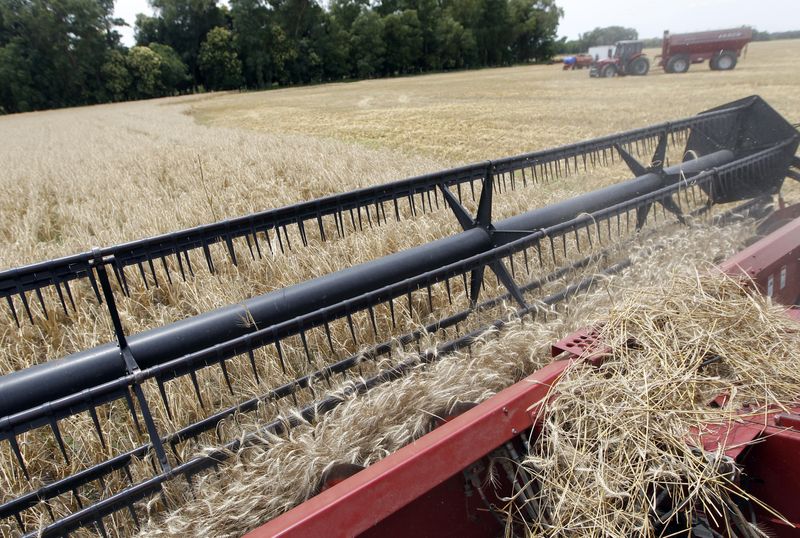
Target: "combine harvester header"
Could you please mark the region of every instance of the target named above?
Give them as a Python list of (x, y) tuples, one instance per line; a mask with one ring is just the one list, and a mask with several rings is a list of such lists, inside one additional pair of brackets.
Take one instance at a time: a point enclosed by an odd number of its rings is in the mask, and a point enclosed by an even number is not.
[[(365, 391), (403, 375), (414, 365), (469, 346), (486, 328), (486, 316), (507, 302), (516, 306), (516, 316), (534, 313), (539, 303), (555, 304), (593, 284), (592, 276), (577, 280), (563, 290), (536, 297), (550, 281), (579, 274), (579, 270), (599, 262), (603, 273), (612, 274), (633, 263), (619, 252), (640, 235), (710, 214), (716, 205), (731, 204), (728, 211), (713, 217), (719, 222), (744, 214), (765, 215), (787, 176), (798, 179), (798, 131), (760, 98), (750, 97), (687, 118), (548, 150), (468, 166), (341, 194), (160, 236), (0, 272), (0, 299), (6, 302), (9, 323), (22, 326), (80, 312), (87, 300), (102, 304), (114, 330), (115, 341), (0, 376), (0, 441), (13, 457), (20, 479), (31, 489), (9, 495), (0, 507), (0, 517), (14, 522), (20, 534), (60, 536), (85, 528), (104, 534), (108, 518), (129, 518), (137, 524), (144, 513), (140, 502), (153, 498), (173, 479), (191, 481), (249, 443), (263, 442), (262, 434), (215, 440), (216, 451), (192, 451), (200, 440), (207, 445), (224, 420), (253, 412), (263, 403), (291, 399), (302, 408), (300, 416), (308, 420), (337, 406), (341, 399), (319, 397), (318, 389), (335, 379), (361, 379), (361, 366), (394, 357), (398, 346), (415, 347), (430, 333), (442, 344), (367, 377), (352, 390)], [(223, 264), (240, 264), (242, 255), (252, 258), (291, 256), (291, 252), (436, 212), (450, 211), (463, 232), (143, 332), (128, 335), (117, 305), (133, 293), (148, 293), (205, 270), (218, 273)], [(493, 196), (578, 174), (596, 173), (622, 161), (633, 178), (574, 198), (498, 220), (493, 217)], [(104, 450), (101, 460), (75, 459), (62, 424), (87, 415)], [(169, 384), (191, 381), (200, 411), (184, 424)], [(200, 372), (218, 371), (230, 395), (223, 401), (212, 400), (201, 388)], [(62, 461), (70, 471), (55, 479), (38, 474), (28, 457)], [(275, 358), (284, 377), (299, 371), (303, 374), (288, 382), (267, 378), (266, 353)], [(245, 393), (235, 377), (244, 364), (260, 388), (258, 394)], [(133, 446), (122, 448), (122, 439), (107, 439), (108, 423), (114, 422), (116, 432), (128, 425)], [(261, 431), (282, 434), (299, 422), (275, 417)], [(402, 315), (418, 320), (424, 313), (432, 323), (403, 328)], [(686, 157), (679, 165), (666, 163), (670, 146)], [(493, 273), (499, 286), (493, 295), (485, 276)], [(492, 314), (490, 327), (503, 325), (501, 314)], [(152, 464), (142, 479), (142, 460)], [(457, 288), (467, 300), (459, 306)]]

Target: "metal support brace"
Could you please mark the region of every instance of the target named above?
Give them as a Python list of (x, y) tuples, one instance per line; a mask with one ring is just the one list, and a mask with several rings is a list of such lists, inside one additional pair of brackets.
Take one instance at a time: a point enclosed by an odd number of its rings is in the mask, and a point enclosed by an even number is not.
[(105, 265), (109, 264), (113, 266), (115, 257), (111, 256), (107, 259), (103, 259), (98, 248), (93, 250), (94, 257), (90, 263), (97, 274), (113, 325), (121, 356), (124, 362), (127, 374), (135, 376), (132, 385), (140, 407), (143, 418), (153, 447), (163, 472), (167, 472), (171, 470), (163, 445), (161, 438), (158, 432), (140, 383), (140, 369), (134, 358), (128, 345), (127, 340), (117, 308)]
[[(482, 228), (490, 238), (492, 245), (497, 246), (493, 238), (495, 231), (492, 221), (492, 197), (494, 186), (494, 178), (493, 173), (494, 165), (492, 161), (488, 161), (485, 175), (482, 184), (482, 188), (476, 218), (472, 218), (464, 207), (445, 185), (439, 185), (444, 197), (462, 227), (465, 231), (477, 227)], [(496, 259), (487, 264), (516, 301), (524, 308), (528, 307), (522, 292), (507, 269), (500, 259)], [(486, 266), (481, 266), (471, 271), (470, 300), (473, 308), (477, 303), (483, 281)]]

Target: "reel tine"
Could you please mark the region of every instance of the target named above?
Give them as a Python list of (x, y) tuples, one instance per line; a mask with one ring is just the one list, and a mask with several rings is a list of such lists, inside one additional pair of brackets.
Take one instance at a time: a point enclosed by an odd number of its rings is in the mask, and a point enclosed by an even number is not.
[(191, 277), (195, 276), (192, 265), (190, 256), (189, 255), (188, 251), (184, 250), (183, 253), (187, 268)]
[(54, 281), (53, 286), (55, 287), (58, 298), (64, 313), (67, 317), (69, 314), (64, 297), (63, 292), (60, 285), (58, 281)]
[(141, 262), (137, 262), (136, 264), (139, 270), (140, 275), (143, 282), (146, 290), (149, 290), (149, 285), (144, 268)]
[(103, 434), (98, 415), (97, 414), (95, 406), (90, 402), (88, 409), (88, 414), (89, 412), (91, 418), (97, 435), (103, 449), (107, 451), (107, 446), (105, 438)]
[(136, 512), (135, 505), (131, 502), (127, 502), (126, 506), (133, 522), (135, 527), (137, 530), (141, 529), (141, 523)]
[(28, 470), (21, 452), (16, 436), (13, 432), (9, 432), (9, 434), (7, 438), (9, 442), (18, 464), (24, 475), (26, 479), (30, 481), (31, 477)]
[(124, 397), (128, 408), (131, 414), (132, 419), (138, 435), (140, 436), (142, 435), (142, 431), (137, 414), (136, 413), (134, 403), (129, 388), (124, 388)]
[(161, 259), (163, 269), (168, 281), (170, 287), (173, 283), (170, 272), (166, 257), (167, 256), (160, 256), (160, 261)]
[[(79, 491), (76, 489), (72, 489), (71, 492), (75, 501), (79, 508), (79, 509), (83, 509), (83, 504)], [(127, 470), (127, 465), (126, 468)]]
[(177, 252), (176, 251), (175, 256), (177, 260), (179, 268), (183, 281), (186, 282), (186, 275), (185, 271), (181, 257), (181, 253)]
[(285, 375), (287, 372), (281, 345), (280, 346), (280, 341), (279, 339), (274, 342), (274, 343), (279, 360), (282, 370), (282, 371)]
[(64, 458), (66, 466), (70, 464), (70, 460), (68, 455), (66, 449), (63, 438), (55, 418), (51, 415), (49, 418), (49, 424), (52, 432), (56, 440), (60, 450)]
[(97, 516), (99, 517), (95, 520), (95, 524), (97, 529), (103, 538), (108, 538), (108, 534), (104, 524), (102, 516)]
[(166, 391), (164, 382), (161, 377), (157, 377), (156, 379), (159, 393), (165, 408), (166, 413), (169, 420), (174, 420), (173, 416)]
[(397, 327), (395, 313), (393, 301), (393, 298), (390, 298), (388, 301), (393, 330)]
[(283, 235), (286, 242), (286, 245), (289, 251), (291, 251), (292, 247), (290, 239), (288, 233), (287, 226), (285, 225), (278, 228), (283, 231)]
[(280, 226), (279, 226), (275, 228), (276, 237), (278, 242), (281, 254), (285, 254), (285, 250), (283, 245), (283, 241), (281, 237), (280, 230)]
[(6, 295), (6, 299), (9, 310), (13, 318), (18, 329), (21, 327), (17, 313), (14, 305), (13, 300), (10, 295)]
[(328, 342), (330, 350), (333, 356), (336, 357), (337, 353), (333, 345), (331, 332), (329, 324), (327, 319), (323, 324), (327, 342)]
[(191, 370), (189, 373), (190, 377), (193, 387), (196, 396), (200, 405), (201, 409), (205, 410), (205, 405), (201, 393), (197, 376), (195, 370)]
[[(368, 311), (374, 335), (377, 339), (378, 336), (378, 332), (375, 314), (374, 310), (372, 306), (368, 306)], [(430, 286), (429, 289), (429, 299), (430, 297)]]
[(148, 263), (153, 280), (156, 287), (160, 287), (155, 268), (152, 258), (148, 255)]
[(304, 349), (305, 354), (307, 358), (307, 361), (310, 366), (313, 366), (313, 362), (309, 348), (308, 344), (305, 330), (301, 329), (299, 335), (300, 333), (301, 342)]
[(248, 359), (255, 378), (256, 384), (260, 384), (260, 377), (256, 365), (254, 353), (252, 348), (247, 351), (248, 355)]
[[(249, 233), (244, 235), (244, 236), (246, 243), (246, 244), (251, 255), (251, 259), (255, 262), (255, 253), (254, 253), (252, 244)], [(304, 243), (305, 245), (305, 240)]]
[(485, 266), (481, 266), (471, 271), (470, 291), (469, 295), (472, 309), (477, 306), (477, 302), (480, 295), (481, 288), (483, 284), (485, 270)]
[(230, 234), (226, 234), (224, 238), (232, 264), (235, 266), (238, 266), (238, 261), (233, 242), (232, 238)]
[(24, 291), (21, 291), (19, 294), (25, 311), (31, 324), (34, 324), (33, 316), (26, 296)]
[(213, 259), (210, 250), (209, 245), (203, 240), (202, 248), (209, 272), (214, 275), (215, 269)]
[(270, 254), (274, 255), (275, 254), (269, 234), (269, 229), (268, 229), (263, 232), (263, 233), (266, 239), (270, 253)]
[(356, 336), (352, 317), (351, 313), (348, 311), (346, 316), (349, 329), (355, 346), (357, 347), (359, 344), (358, 345), (358, 340)]
[[(263, 255), (260, 246), (257, 233), (256, 232), (254, 228), (252, 232), (253, 241), (255, 245), (259, 260), (263, 259)], [(305, 236), (305, 231), (304, 234)]]
[(114, 267), (114, 272), (117, 276), (118, 281), (120, 285), (121, 289), (126, 297), (130, 297), (130, 290), (129, 286), (125, 272), (125, 266), (119, 261), (115, 259), (113, 267)]
[(231, 395), (234, 395), (234, 391), (232, 385), (227, 367), (226, 360), (222, 357), (219, 362), (223, 376), (225, 382), (228, 388)]

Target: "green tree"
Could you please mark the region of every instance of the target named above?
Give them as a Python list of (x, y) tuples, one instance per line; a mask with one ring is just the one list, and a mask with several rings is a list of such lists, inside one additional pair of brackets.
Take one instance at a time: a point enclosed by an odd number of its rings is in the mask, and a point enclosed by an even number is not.
[(161, 65), (162, 61), (159, 55), (150, 48), (143, 46), (136, 46), (129, 50), (127, 58), (127, 65), (133, 81), (131, 95), (135, 98), (150, 98), (160, 96), (163, 90), (161, 83)]
[(238, 88), (242, 83), (242, 65), (239, 59), (234, 45), (232, 33), (227, 28), (217, 27), (208, 32), (206, 39), (201, 46), (198, 59), (199, 67), (204, 76), (207, 88), (213, 90), (220, 90)]
[(374, 11), (369, 10), (364, 12), (356, 18), (352, 26), (350, 40), (351, 61), (355, 74), (360, 78), (371, 78), (379, 75), (383, 70), (385, 51), (385, 44), (383, 38), (384, 28), (383, 19)]
[(117, 49), (111, 49), (107, 53), (105, 62), (102, 67), (102, 73), (107, 94), (112, 101), (120, 101), (128, 98), (133, 78), (129, 70), (125, 54), (121, 51)]
[(349, 31), (352, 27), (356, 19), (363, 13), (369, 10), (369, 0), (332, 0), (330, 3), (330, 13), (340, 26), (345, 30)]
[(156, 13), (154, 17), (138, 16), (136, 22), (136, 36), (138, 45), (149, 45), (152, 41), (168, 45), (174, 49), (188, 67), (194, 86), (202, 82), (198, 61), (201, 45), (211, 29), (225, 24), (225, 14), (219, 7), (216, 0), (149, 0)]
[(4, 76), (0, 80), (0, 93), (3, 109), (9, 112), (103, 102), (108, 100), (103, 75), (107, 49), (119, 47), (119, 34), (113, 29), (121, 22), (113, 18), (113, 2), (109, 0), (4, 0), (0, 5), (0, 54)]
[(416, 11), (412, 10), (403, 10), (405, 11), (392, 13), (384, 17), (384, 40), (386, 49), (385, 58), (385, 71), (389, 74), (412, 72), (419, 64), (422, 57), (423, 38), (419, 20)]
[(509, 7), (511, 23), (511, 46), (515, 62), (526, 62), (530, 60), (547, 60), (554, 54), (556, 33), (559, 20), (563, 15), (563, 11), (555, 5), (554, 0), (509, 0)]
[(33, 79), (32, 73), (33, 67), (30, 59), (26, 57), (26, 51), (20, 43), (11, 42), (0, 48), (0, 113), (24, 112), (47, 106), (48, 99), (37, 87)]
[(474, 30), (479, 57), (481, 64), (487, 66), (507, 65), (512, 59), (510, 50), (511, 38), (511, 20), (509, 11), (508, 0), (484, 0), (478, 24)]
[(160, 60), (160, 68), (159, 81), (161, 85), (162, 92), (166, 95), (170, 95), (189, 88), (191, 81), (187, 65), (181, 59), (177, 52), (168, 45), (157, 43), (150, 43), (147, 47), (157, 54)]
[(350, 60), (350, 35), (342, 26), (335, 17), (328, 13), (323, 13), (322, 31), (317, 34), (317, 46), (322, 62), (323, 71), (322, 75), (324, 80), (340, 80), (347, 77), (351, 73)]
[(589, 47), (601, 45), (612, 45), (618, 41), (627, 40), (634, 40), (638, 39), (638, 33), (635, 29), (618, 26), (610, 26), (608, 27), (597, 27), (589, 32), (580, 35), (579, 39), (582, 51), (588, 50)]
[(476, 45), (474, 36), (471, 31), (466, 29), (449, 15), (444, 15), (439, 19), (436, 29), (437, 42), (436, 47), (440, 69), (453, 69), (466, 67), (472, 65), (476, 62)]

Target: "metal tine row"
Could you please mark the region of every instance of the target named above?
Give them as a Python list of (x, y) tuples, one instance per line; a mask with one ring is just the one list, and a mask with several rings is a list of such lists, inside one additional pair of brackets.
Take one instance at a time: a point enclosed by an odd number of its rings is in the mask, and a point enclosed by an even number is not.
[[(163, 381), (158, 379), (157, 384), (167, 414), (172, 420), (173, 416)], [(64, 448), (61, 434), (55, 421), (51, 421), (51, 427), (64, 457), (68, 462), (68, 456)], [(105, 443), (97, 415), (93, 407), (89, 412), (101, 443)], [(193, 370), (190, 375), (199, 403), (204, 406), (203, 400), (197, 380), (196, 374)], [(126, 393), (125, 397), (131, 411), (135, 427), (141, 434), (141, 429), (129, 394)], [(230, 392), (233, 393), (230, 377), (225, 367), (225, 361), (221, 359), (219, 363), (223, 371), (223, 376)], [(378, 330), (374, 310), (371, 306), (368, 310), (370, 320), (374, 335), (378, 336)], [(286, 374), (286, 367), (280, 342), (279, 340), (275, 345), (282, 369)], [(359, 345), (354, 326), (352, 316), (348, 314), (347, 319), (350, 332), (354, 342)], [(310, 359), (311, 355), (305, 333), (301, 331), (300, 335), (306, 355), (311, 365)], [(329, 347), (332, 353), (336, 356), (336, 351), (331, 340), (329, 324), (325, 322), (325, 330)], [(248, 357), (254, 375), (258, 380), (259, 376), (252, 351), (249, 351)], [(429, 312), (434, 309), (431, 299), (431, 285), (429, 284), (425, 291)], [(391, 312), (392, 326), (396, 328), (397, 322), (395, 314), (394, 301), (389, 301), (389, 311)], [(452, 303), (452, 295), (450, 279), (446, 279), (444, 283), (447, 293), (448, 301)], [(413, 308), (410, 291), (407, 295), (409, 312)], [(466, 274), (464, 274), (462, 291), (467, 289)], [(20, 457), (20, 464), (24, 469), (24, 463)], [(512, 270), (517, 274), (512, 261)], [(15, 439), (11, 439), (12, 444), (15, 445)]]
[[(97, 518), (112, 513), (117, 505), (121, 505), (158, 494), (161, 490), (161, 484), (173, 476), (182, 475), (194, 475), (202, 471), (213, 467), (243, 446), (254, 443), (262, 442), (263, 434), (258, 432), (232, 440), (215, 452), (195, 458), (177, 467), (171, 472), (158, 474), (151, 479), (134, 487), (121, 491), (101, 502), (102, 506), (93, 507), (91, 512), (83, 511), (80, 515), (77, 525), (94, 524)], [(506, 322), (502, 320), (498, 320), (485, 327), (474, 330), (446, 343), (438, 345), (436, 350), (420, 350), (416, 356), (404, 360), (399, 364), (382, 371), (376, 375), (353, 385), (347, 393), (356, 392), (360, 393), (402, 376), (420, 362), (433, 362), (439, 357), (460, 350), (469, 350), (474, 340), (489, 327), (501, 328)], [(278, 435), (299, 424), (335, 408), (343, 399), (337, 396), (332, 396), (306, 406), (300, 412), (301, 420), (290, 416), (287, 420), (280, 419), (266, 425), (260, 430)], [(554, 304), (591, 286), (595, 279), (591, 277), (543, 299), (544, 304)], [(75, 528), (77, 524), (73, 521), (67, 524), (58, 523), (43, 530), (43, 535), (48, 536), (54, 533), (62, 534), (67, 529)], [(623, 263), (608, 268), (605, 273), (612, 274), (627, 266)], [(536, 314), (537, 306), (518, 311), (519, 315)]]
[[(414, 217), (442, 208), (438, 190), (435, 186), (419, 192), (412, 192), (386, 200), (376, 200), (348, 208), (341, 207), (330, 215), (299, 216), (296, 220), (265, 229), (257, 229), (255, 225), (246, 230), (232, 230), (217, 236), (202, 236), (183, 246), (173, 237), (173, 244), (162, 244), (153, 251), (116, 254), (117, 263), (113, 271), (123, 293), (128, 297), (131, 287), (126, 268), (132, 265), (145, 289), (173, 283), (173, 273), (178, 272), (183, 282), (194, 275), (195, 270), (189, 255), (190, 251), (201, 249), (207, 270), (213, 274), (217, 271), (210, 246), (221, 243), (231, 264), (237, 265), (240, 259), (234, 243), (238, 239), (244, 243), (253, 260), (260, 259), (268, 252), (272, 255), (285, 254), (293, 249), (289, 229), (292, 225), (302, 244), (307, 247), (311, 242), (308, 225), (315, 222), (320, 241), (326, 241), (335, 236), (341, 238), (351, 233), (387, 223), (392, 213), (396, 222), (402, 221), (404, 214)], [(510, 170), (500, 172), (494, 186), (499, 193), (517, 190), (520, 180), (523, 188), (531, 184), (546, 183), (580, 172), (581, 164), (584, 172), (614, 163), (616, 159), (612, 148), (609, 146), (563, 156), (556, 155), (518, 164)], [(67, 317), (76, 310), (75, 299), (68, 278), (50, 277), (40, 286), (32, 290), (44, 318), (48, 319), (49, 315), (42, 289), (52, 286), (62, 310)], [(5, 297), (8, 310), (16, 325), (20, 326), (19, 308), (12, 297), (16, 297), (29, 322), (34, 323), (35, 316), (26, 291), (19, 286), (16, 292)], [(648, 134), (627, 143), (627, 148), (639, 154), (647, 153), (655, 145), (658, 136)], [(462, 203), (466, 183), (474, 201), (476, 184), (480, 185), (480, 178), (476, 177), (455, 183), (457, 196)], [(93, 272), (89, 269), (74, 274), (73, 278), (89, 280), (97, 300), (102, 301)], [(687, 138), (688, 129), (669, 131), (671, 144), (679, 144)], [(159, 280), (158, 272), (163, 272), (165, 282)], [(325, 226), (325, 219), (332, 222)]]
[[(610, 218), (606, 219), (607, 224), (606, 225), (606, 229), (610, 232)], [(617, 230), (619, 230), (620, 226), (619, 214), (617, 214)], [(596, 222), (594, 223), (597, 228), (598, 234), (600, 230), (600, 222)], [(585, 228), (588, 236), (590, 237), (591, 235), (588, 224)], [(553, 242), (551, 237), (551, 251), (553, 247)], [(276, 349), (280, 349), (279, 344), (276, 344)], [(630, 208), (626, 213), (626, 214), (630, 214)], [(541, 259), (541, 254), (538, 255), (539, 258)], [(445, 285), (449, 285), (449, 279), (447, 280), (448, 284)], [(577, 232), (576, 234), (576, 242), (577, 240)], [(541, 249), (538, 251), (541, 253)], [(253, 355), (248, 355), (251, 357)], [(256, 370), (256, 375), (258, 375)], [(466, 281), (465, 286), (466, 288)], [(566, 249), (565, 252), (566, 255)], [(555, 262), (555, 256), (554, 259)]]
[[(575, 227), (572, 231), (574, 235), (574, 244), (579, 254), (587, 247), (593, 249), (591, 223), (587, 221), (582, 228)], [(159, 393), (161, 397), (168, 417), (172, 420), (174, 418), (163, 380), (157, 379)], [(88, 409), (100, 443), (105, 447), (106, 443), (94, 406)], [(225, 361), (220, 358), (219, 363), (225, 383), (231, 395), (234, 391)], [(68, 460), (62, 437), (55, 422), (51, 420), (51, 428), (66, 461)], [(205, 407), (195, 372), (191, 371), (190, 376), (200, 407)], [(691, 191), (692, 197), (696, 202), (695, 188), (678, 190), (677, 203), (681, 207), (681, 191), (683, 191), (684, 203), (689, 203), (688, 195)], [(300, 337), (309, 365), (312, 365), (311, 355), (305, 333), (301, 330)], [(282, 371), (287, 374), (286, 366), (280, 342), (274, 343)], [(557, 266), (559, 261), (556, 255), (555, 238), (550, 236), (549, 243), (553, 266)], [(354, 344), (359, 345), (351, 314), (347, 314), (347, 321)], [(336, 356), (336, 351), (332, 342), (329, 324), (325, 322), (324, 327), (330, 351)], [(369, 316), (375, 337), (378, 333), (373, 307), (368, 307)], [(16, 442), (12, 437), (11, 443), (21, 467), (26, 469)], [(137, 430), (141, 431), (130, 396), (126, 396)], [(431, 285), (426, 286), (426, 293), (429, 311), (433, 311)], [(602, 243), (601, 221), (595, 221), (597, 243)], [(390, 300), (389, 307), (393, 328), (397, 323), (395, 315), (394, 301)], [(260, 379), (251, 350), (249, 357), (250, 364), (255, 378)], [(631, 232), (630, 210), (625, 212), (625, 224), (626, 234)], [(543, 260), (541, 244), (536, 242), (536, 258), (542, 266)], [(562, 234), (561, 243), (564, 259), (567, 259), (566, 234)], [(516, 279), (517, 271), (513, 256), (508, 259), (512, 274)], [(452, 295), (450, 287), (450, 279), (445, 279), (448, 299), (452, 303)], [(619, 213), (616, 217), (616, 231), (619, 236), (622, 227)], [(607, 230), (607, 237), (611, 237), (611, 218), (605, 219)], [(528, 264), (528, 249), (523, 252), (527, 271), (530, 275)], [(582, 229), (588, 245), (582, 245), (579, 233)], [(408, 311), (413, 311), (410, 291), (408, 296)], [(657, 212), (652, 212), (652, 218), (657, 220)], [(464, 279), (464, 289), (466, 289), (466, 275), (461, 275)], [(666, 218), (666, 212), (662, 210), (663, 217)]]
[[(159, 391), (165, 406), (168, 416), (172, 419), (172, 414), (169, 402), (163, 383), (159, 380)], [(101, 443), (105, 446), (105, 441), (94, 408), (90, 408), (90, 412)], [(231, 394), (233, 394), (233, 388), (224, 361), (220, 360), (219, 364), (223, 372), (223, 376)], [(195, 375), (193, 371), (191, 375), (194, 388), (202, 407), (204, 404)], [(688, 196), (691, 191), (692, 197), (696, 202), (696, 195), (694, 187), (689, 189), (683, 189), (684, 203), (689, 203)], [(301, 337), (308, 361), (311, 365), (311, 354), (303, 331)], [(279, 343), (276, 348), (282, 369), (286, 373), (286, 368)], [(574, 229), (575, 242), (578, 252), (582, 250), (578, 229)], [(354, 331), (352, 317), (348, 315), (348, 323), (354, 342), (358, 342)], [(554, 238), (550, 238), (550, 248), (554, 264), (558, 263), (555, 254)], [(374, 311), (370, 306), (369, 312), (373, 330), (377, 334)], [(328, 341), (331, 351), (335, 352), (330, 335), (330, 330), (326, 322), (325, 328)], [(585, 226), (586, 238), (591, 248), (592, 238), (588, 222)], [(427, 291), (429, 311), (434, 310), (431, 301), (431, 289), (429, 285)], [(625, 215), (626, 225), (626, 231), (630, 232), (630, 212), (626, 211)], [(392, 325), (396, 324), (393, 302), (390, 301), (389, 308), (392, 314)], [(258, 374), (252, 354), (250, 360), (254, 374), (258, 380)], [(512, 256), (509, 260), (511, 264), (512, 275), (516, 277), (516, 269)], [(598, 243), (601, 241), (600, 222), (596, 222)], [(565, 236), (562, 236), (562, 246), (565, 258), (567, 254)], [(54, 427), (54, 432), (59, 442), (59, 446), (63, 447), (59, 432)], [(449, 300), (451, 298), (449, 279), (445, 282)], [(611, 236), (611, 222), (609, 218), (606, 222), (608, 229), (608, 236)], [(619, 215), (617, 215), (617, 230), (618, 236), (621, 226)], [(681, 190), (678, 190), (677, 203), (681, 207)], [(537, 258), (542, 261), (541, 248), (537, 248)], [(666, 212), (662, 209), (662, 215), (666, 218)], [(653, 218), (657, 218), (657, 213), (653, 212)], [(527, 267), (527, 251), (525, 255)], [(409, 293), (409, 309), (411, 305)]]
[[(93, 414), (92, 418), (102, 444), (103, 441), (102, 434), (102, 430), (100, 429), (96, 414), (93, 407), (89, 414)], [(591, 235), (588, 224), (585, 227), (587, 235), (587, 239), (591, 242)], [(16, 439), (12, 439), (10, 442), (12, 443), (12, 448), (16, 446), (16, 452), (19, 453), (19, 448), (16, 444)], [(575, 231), (576, 244), (580, 250), (579, 238), (576, 229)], [(373, 321), (373, 328), (377, 331), (374, 325), (374, 313), (370, 310), (370, 316)], [(599, 235), (600, 227), (600, 222), (594, 222)], [(617, 229), (619, 232), (620, 223), (619, 218), (619, 214), (617, 214)], [(626, 211), (626, 220), (629, 226), (630, 219), (627, 216), (630, 211)], [(610, 222), (607, 218), (607, 228), (610, 233)], [(429, 302), (429, 306), (432, 310), (432, 306), (430, 303), (430, 291), (428, 291)], [(684, 191), (684, 199), (688, 201), (688, 195)], [(446, 284), (448, 287), (448, 296), (450, 296), (449, 289), (449, 278)], [(678, 192), (678, 200), (680, 200), (680, 189)], [(553, 243), (551, 237), (551, 251), (553, 248)], [(512, 262), (512, 268), (513, 266), (513, 257), (508, 260)], [(541, 249), (539, 249), (539, 256), (541, 260)], [(694, 197), (694, 188), (688, 190), (691, 190)], [(756, 166), (761, 162), (755, 162)], [(228, 384), (230, 387), (230, 381), (228, 378)], [(169, 405), (165, 399), (165, 405)], [(24, 461), (20, 464), (24, 467)], [(666, 213), (662, 211), (663, 215), (666, 216)], [(556, 262), (555, 255), (554, 257), (554, 263)], [(275, 347), (279, 349), (279, 344)], [(566, 256), (566, 247), (564, 250)], [(256, 369), (255, 375), (258, 375)], [(350, 323), (352, 328), (352, 320)], [(654, 219), (656, 215), (654, 212)], [(598, 241), (600, 237), (598, 234)], [(63, 443), (61, 445), (63, 448)], [(134, 418), (135, 420), (135, 413)]]
[[(294, 382), (296, 387), (305, 388), (311, 388), (311, 380), (316, 379), (328, 379), (336, 371), (327, 366), (325, 369), (319, 370), (303, 379), (297, 380)], [(399, 340), (400, 347), (403, 347), (414, 341), (418, 341), (423, 335), (443, 328), (441, 322), (437, 322), (436, 324), (431, 324), (423, 330), (416, 331), (409, 336), (409, 334)], [(387, 348), (390, 352), (392, 348), (391, 343), (386, 343), (386, 342), (376, 347), (369, 353), (364, 355), (360, 355), (361, 358), (375, 358), (380, 354), (381, 348), (385, 354)], [(165, 396), (163, 389), (163, 383), (159, 381), (159, 390), (164, 398), (164, 404), (169, 410), (169, 404)], [(179, 458), (175, 448), (175, 442), (172, 443), (173, 451), (179, 462)], [(456, 335), (460, 337), (460, 329), (456, 322)], [(281, 345), (278, 341), (275, 345), (280, 355)], [(373, 324), (372, 329), (377, 336), (377, 327)], [(449, 290), (450, 289), (449, 278), (445, 284)], [(258, 375), (257, 370), (253, 364), (254, 375)], [(59, 432), (58, 428), (56, 425), (53, 429), (54, 432)], [(249, 351), (248, 357), (253, 358), (252, 351)], [(348, 374), (348, 370), (344, 370), (338, 373)], [(374, 320), (374, 312), (370, 314), (370, 318)], [(130, 473), (126, 465), (125, 470), (130, 477)], [(68, 457), (65, 450), (63, 454), (68, 461)], [(462, 275), (464, 281), (466, 284), (466, 275)], [(202, 399), (198, 390), (197, 397)], [(98, 429), (98, 435), (102, 435), (101, 431)], [(409, 304), (413, 304), (413, 302), (409, 298)], [(426, 296), (430, 297), (430, 292), (428, 292)], [(60, 433), (56, 433), (56, 436), (60, 437)], [(362, 360), (358, 360), (357, 363), (360, 364)], [(128, 400), (130, 401), (130, 395), (128, 394)], [(136, 416), (134, 412), (134, 420), (136, 420)], [(356, 356), (350, 359), (357, 358), (360, 356)], [(429, 302), (429, 307), (432, 308), (432, 306)], [(352, 333), (354, 338), (356, 333)], [(194, 370), (191, 375), (194, 376)], [(315, 396), (312, 390), (312, 396)], [(447, 297), (451, 297), (450, 293)], [(462, 314), (466, 314), (466, 312), (462, 312)], [(332, 344), (330, 349), (333, 349)]]

